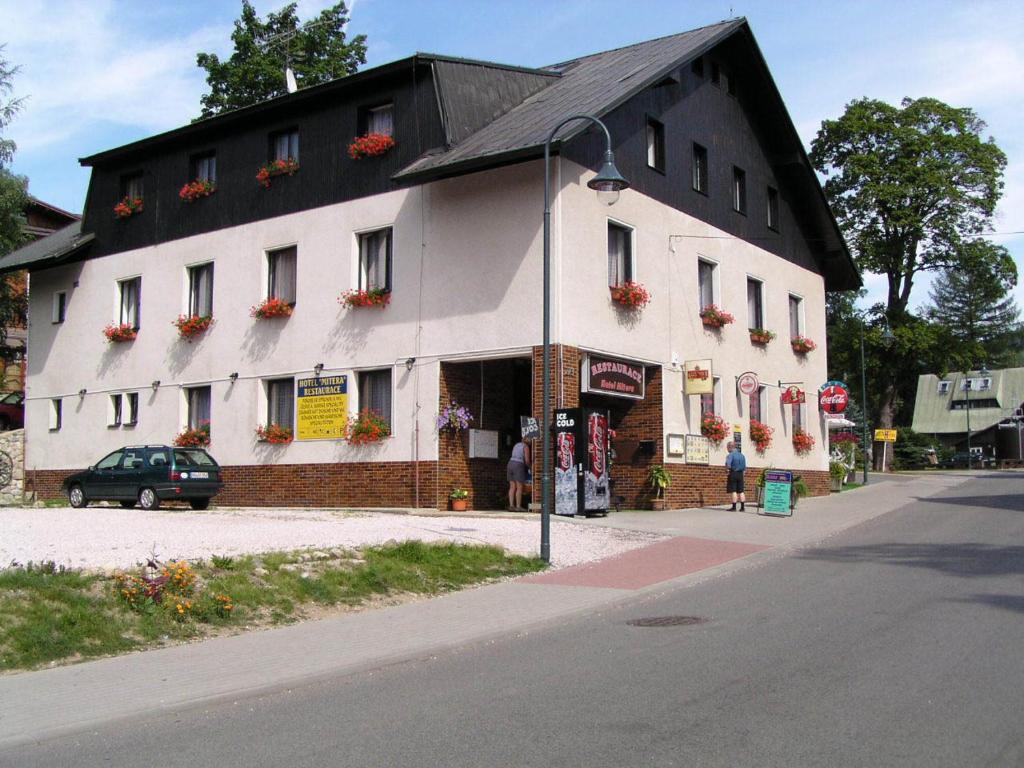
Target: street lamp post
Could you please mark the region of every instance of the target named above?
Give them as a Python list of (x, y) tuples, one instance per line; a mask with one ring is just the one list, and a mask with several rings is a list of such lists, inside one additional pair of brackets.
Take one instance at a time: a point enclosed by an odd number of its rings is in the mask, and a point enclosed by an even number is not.
[(867, 407), (866, 374), (864, 334), (864, 325), (862, 321), (860, 328), (860, 345), (862, 369), (862, 394), (863, 454), (863, 484), (867, 486), (868, 480), (869, 445), (868, 438)]
[(543, 465), (542, 476), (541, 559), (550, 563), (550, 517), (552, 466), (551, 445), (551, 381), (550, 318), (550, 148), (555, 135), (565, 125), (576, 120), (587, 120), (603, 129), (606, 141), (606, 151), (603, 165), (595, 177), (588, 182), (588, 186), (598, 192), (599, 199), (609, 205), (613, 205), (617, 200), (621, 190), (628, 188), (629, 183), (615, 167), (610, 134), (603, 122), (591, 115), (577, 114), (566, 118), (552, 129), (544, 145), (544, 207), (543, 230), (543, 350), (542, 417)]

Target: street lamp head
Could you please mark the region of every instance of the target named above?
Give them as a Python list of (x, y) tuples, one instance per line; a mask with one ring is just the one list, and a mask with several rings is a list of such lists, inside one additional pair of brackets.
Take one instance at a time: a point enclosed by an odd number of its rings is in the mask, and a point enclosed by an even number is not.
[(588, 187), (597, 191), (599, 201), (609, 206), (613, 205), (618, 201), (620, 191), (629, 187), (629, 183), (620, 173), (614, 164), (614, 156), (612, 150), (606, 150), (604, 163), (598, 173), (588, 183)]

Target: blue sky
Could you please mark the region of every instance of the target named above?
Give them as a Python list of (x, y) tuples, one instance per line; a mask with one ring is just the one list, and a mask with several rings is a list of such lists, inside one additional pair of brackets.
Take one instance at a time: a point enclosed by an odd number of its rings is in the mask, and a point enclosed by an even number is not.
[[(997, 232), (1024, 231), (1024, 52), (1024, 5), (1020, 2), (800, 2), (762, 1), (578, 0), (497, 2), (482, 0), (355, 0), (348, 32), (368, 35), (368, 67), (423, 51), (537, 67), (738, 16), (747, 16), (805, 145), (809, 143), (823, 119), (839, 116), (848, 101), (865, 95), (896, 103), (903, 97), (934, 96), (955, 105), (974, 107), (1009, 158), (1004, 197), (993, 228)], [(29, 98), (6, 134), (19, 144), (13, 170), (29, 177), (31, 194), (70, 211), (81, 211), (89, 172), (76, 159), (181, 125), (197, 115), (206, 80), (194, 61), (198, 50), (230, 54), (230, 34), (241, 0), (186, 0), (130, 3), (102, 0), (33, 2), (0, 0), (0, 43), (6, 43), (5, 58), (22, 68), (15, 81), (15, 93)], [(1021, 265), (1024, 254), (1024, 235), (998, 235), (992, 239), (1007, 246)], [(300, 0), (299, 17), (308, 19), (331, 2)], [(880, 299), (881, 278), (867, 276), (871, 298)], [(254, 3), (261, 16), (284, 3), (259, 0)], [(922, 283), (915, 288), (915, 305), (928, 299)], [(1024, 285), (1016, 293), (1024, 306)]]

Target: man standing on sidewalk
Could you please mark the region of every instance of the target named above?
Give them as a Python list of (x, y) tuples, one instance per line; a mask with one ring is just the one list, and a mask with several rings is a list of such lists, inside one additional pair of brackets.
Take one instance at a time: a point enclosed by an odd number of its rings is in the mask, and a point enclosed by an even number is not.
[(732, 493), (732, 505), (729, 511), (736, 511), (737, 499), (740, 503), (740, 511), (745, 511), (744, 475), (746, 467), (746, 459), (734, 442), (730, 441), (727, 445), (728, 454), (724, 464), (728, 470), (727, 491)]

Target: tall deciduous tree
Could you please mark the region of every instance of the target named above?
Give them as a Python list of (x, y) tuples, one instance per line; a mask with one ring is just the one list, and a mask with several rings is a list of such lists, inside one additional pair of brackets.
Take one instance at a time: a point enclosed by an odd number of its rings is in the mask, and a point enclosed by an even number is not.
[(877, 418), (881, 427), (893, 427), (899, 398), (900, 372), (915, 371), (920, 354), (910, 341), (932, 340), (937, 331), (925, 329), (907, 310), (916, 278), (923, 272), (953, 268), (959, 264), (963, 242), (988, 226), (1002, 190), (1006, 157), (991, 139), (981, 138), (986, 125), (968, 108), (955, 108), (931, 98), (915, 99), (905, 99), (899, 108), (878, 100), (862, 99), (849, 104), (840, 119), (824, 121), (813, 143), (810, 156), (816, 168), (827, 177), (824, 190), (863, 270), (887, 277), (886, 321), (898, 340), (886, 370), (878, 373), (883, 394)]
[[(277, 13), (269, 13), (265, 21), (261, 20), (248, 0), (243, 0), (241, 17), (236, 22), (232, 37), (234, 52), (228, 60), (222, 61), (213, 53), (197, 53), (197, 65), (206, 70), (210, 91), (201, 98), (202, 110), (200, 119), (276, 97), (287, 93), (284, 72), (286, 63), (290, 64), (300, 88), (353, 74), (366, 60), (365, 34), (347, 40), (344, 28), (348, 20), (348, 9), (343, 1), (321, 12), (317, 18), (301, 27), (296, 11), (297, 3), (291, 3)], [(279, 36), (290, 32), (296, 33), (289, 40)]]
[[(24, 211), (27, 200), (27, 179), (12, 173), (9, 169), (16, 147), (13, 141), (4, 137), (4, 130), (20, 109), (23, 100), (12, 97), (14, 77), (18, 69), (3, 58), (4, 46), (0, 45), (0, 255), (5, 255), (24, 243)], [(0, 280), (0, 355), (6, 350), (5, 344), (7, 328), (11, 326), (23, 326), (27, 316), (27, 296), (24, 289), (24, 281), (5, 277)]]
[(982, 363), (995, 368), (1007, 367), (1018, 363), (1022, 345), (1022, 332), (1018, 307), (1009, 292), (1017, 283), (1017, 266), (1006, 249), (982, 240), (974, 240), (963, 245), (959, 267), (942, 272), (933, 284), (926, 313), (929, 319), (947, 328), (953, 345), (950, 350), (952, 367), (961, 370), (976, 368)]

